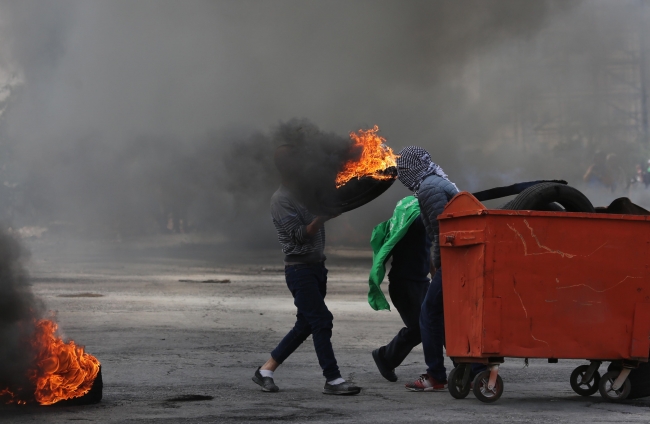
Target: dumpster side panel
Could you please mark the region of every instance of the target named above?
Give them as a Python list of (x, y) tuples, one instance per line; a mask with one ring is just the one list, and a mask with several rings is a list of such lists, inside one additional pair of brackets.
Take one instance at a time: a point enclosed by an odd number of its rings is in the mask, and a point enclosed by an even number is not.
[(631, 343), (636, 303), (650, 300), (650, 291), (648, 273), (648, 225), (641, 221), (606, 222), (587, 219), (503, 216), (493, 216), (488, 225), (499, 235), (495, 248), (494, 275), (494, 296), (502, 298), (502, 319), (509, 324), (503, 331), (501, 346), (507, 356), (563, 358), (632, 358)]
[(454, 220), (453, 231), (448, 231), (447, 222), (440, 221), (440, 238), (443, 278), (443, 297), (445, 312), (446, 351), (448, 356), (469, 357), (481, 356), (483, 339), (484, 293), (486, 249), (484, 231), (485, 221), (479, 215), (475, 215)]
[(502, 313), (501, 298), (484, 298), (482, 335), (482, 354), (490, 354), (497, 357), (501, 351), (502, 325)]

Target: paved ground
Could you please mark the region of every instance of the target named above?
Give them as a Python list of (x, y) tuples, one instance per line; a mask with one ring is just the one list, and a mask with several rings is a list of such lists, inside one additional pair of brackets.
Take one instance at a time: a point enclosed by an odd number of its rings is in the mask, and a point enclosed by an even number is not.
[[(30, 407), (0, 406), (0, 422), (47, 422), (92, 421), (105, 423), (186, 422), (346, 422), (371, 423), (398, 422), (544, 422), (627, 423), (650, 422), (650, 398), (622, 404), (606, 403), (597, 395), (585, 399), (572, 393), (568, 380), (571, 370), (582, 361), (561, 361), (557, 365), (534, 359), (526, 369), (521, 359), (509, 359), (501, 369), (506, 391), (500, 401), (491, 405), (482, 404), (470, 394), (465, 400), (455, 400), (447, 393), (412, 393), (404, 390), (403, 383), (418, 376), (424, 369), (421, 349), (416, 349), (398, 371), (400, 379), (396, 384), (385, 381), (376, 370), (369, 352), (389, 340), (401, 326), (397, 312), (374, 312), (366, 303), (366, 272), (369, 261), (368, 252), (346, 251), (330, 252), (328, 305), (335, 315), (334, 346), (344, 377), (365, 388), (357, 397), (332, 397), (321, 394), (323, 382), (311, 342), (304, 345), (275, 374), (282, 392), (275, 394), (262, 393), (250, 377), (293, 323), (295, 311), (275, 252), (254, 252), (244, 256), (232, 251), (221, 251), (210, 244), (179, 244), (177, 239), (165, 247), (146, 245), (119, 245), (101, 249), (94, 245), (85, 246), (83, 256), (51, 241), (30, 242), (34, 254), (29, 265), (36, 291), (56, 313), (65, 335), (82, 344), (103, 363), (104, 399), (100, 404), (80, 407)], [(186, 395), (204, 395), (213, 399), (193, 402), (171, 400)], [(229, 279), (231, 283), (200, 283), (212, 279)], [(85, 297), (85, 292), (102, 296)]]

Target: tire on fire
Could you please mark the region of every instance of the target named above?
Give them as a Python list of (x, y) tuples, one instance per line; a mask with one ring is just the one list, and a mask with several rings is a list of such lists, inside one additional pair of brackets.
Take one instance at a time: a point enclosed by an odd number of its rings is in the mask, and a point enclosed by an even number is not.
[(502, 206), (502, 209), (513, 210), (561, 211), (572, 212), (580, 212), (595, 213), (594, 207), (587, 197), (578, 190), (567, 185), (549, 182), (545, 182), (530, 187), (519, 194), (516, 198)]

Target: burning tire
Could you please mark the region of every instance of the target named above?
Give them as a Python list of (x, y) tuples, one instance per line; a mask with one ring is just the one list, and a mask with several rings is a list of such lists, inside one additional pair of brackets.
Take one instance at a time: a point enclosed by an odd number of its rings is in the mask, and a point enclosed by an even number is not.
[(382, 172), (389, 178), (381, 180), (370, 177), (365, 177), (351, 180), (341, 187), (334, 193), (319, 204), (312, 207), (310, 212), (321, 215), (335, 215), (350, 211), (364, 205), (373, 200), (385, 192), (394, 182), (397, 175), (396, 167), (391, 167)]
[(378, 135), (379, 128), (375, 125), (373, 128), (350, 133), (350, 142), (333, 143), (339, 147), (332, 150), (331, 143), (324, 143), (319, 139), (312, 142), (311, 147), (287, 144), (279, 147), (275, 157), (276, 165), (285, 183), (304, 206), (314, 215), (337, 215), (357, 208), (373, 200), (383, 193), (393, 184), (397, 177), (396, 156), (390, 147), (385, 144), (385, 139)]
[(80, 397), (64, 400), (58, 402), (53, 405), (59, 406), (69, 406), (86, 405), (99, 403), (102, 399), (103, 393), (103, 380), (101, 372), (101, 367), (100, 365), (98, 373), (95, 379), (89, 392)]
[(528, 210), (551, 211), (557, 211), (559, 205), (565, 212), (581, 212), (594, 213), (595, 209), (587, 197), (578, 190), (572, 187), (561, 184), (548, 182), (535, 185), (525, 190), (514, 199), (503, 206), (503, 209), (514, 210)]

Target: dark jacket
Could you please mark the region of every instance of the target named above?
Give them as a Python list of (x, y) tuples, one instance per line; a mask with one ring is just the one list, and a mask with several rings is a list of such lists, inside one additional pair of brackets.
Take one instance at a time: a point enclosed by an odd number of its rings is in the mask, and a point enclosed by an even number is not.
[(430, 250), (431, 242), (427, 235), (420, 215), (411, 224), (408, 230), (404, 236), (393, 248), (391, 252), (392, 258), (391, 269), (388, 275), (390, 281), (405, 281), (430, 283), (428, 276), (430, 269)]
[(422, 219), (426, 228), (428, 237), (432, 242), (432, 257), (435, 268), (440, 268), (439, 232), (439, 227), (437, 218), (442, 212), (446, 205), (458, 192), (455, 186), (449, 181), (435, 174), (427, 177), (421, 184), (418, 193), (418, 199), (420, 206)]

